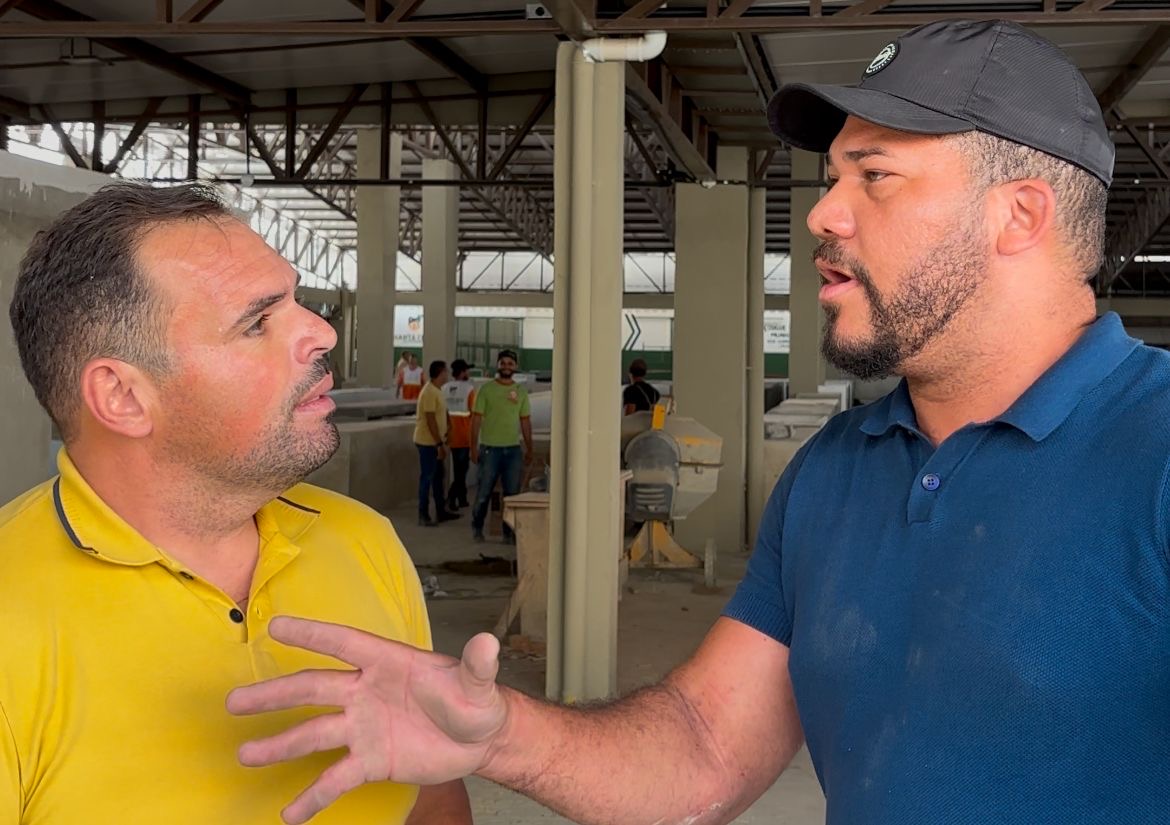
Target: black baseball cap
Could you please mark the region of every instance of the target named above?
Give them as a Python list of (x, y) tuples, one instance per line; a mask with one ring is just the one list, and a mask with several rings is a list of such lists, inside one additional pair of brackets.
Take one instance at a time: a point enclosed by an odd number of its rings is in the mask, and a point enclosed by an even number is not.
[(499, 351), (497, 358), (497, 362), (505, 358), (510, 358), (514, 361), (518, 362), (519, 361), (517, 353), (513, 350), (509, 349), (504, 349)]
[(1099, 106), (1085, 78), (1061, 48), (1021, 26), (1007, 21), (942, 21), (917, 27), (886, 45), (870, 63), (857, 87), (796, 83), (783, 86), (768, 104), (768, 117), (772, 131), (795, 148), (826, 153), (849, 115), (895, 130), (923, 134), (952, 134), (977, 130), (1048, 153), (1088, 171), (1108, 186), (1112, 179), (1115, 151)]
[(466, 370), (468, 370), (474, 367), (474, 365), (467, 362), (463, 359), (455, 359), (451, 364), (451, 370), (452, 374), (458, 374)]

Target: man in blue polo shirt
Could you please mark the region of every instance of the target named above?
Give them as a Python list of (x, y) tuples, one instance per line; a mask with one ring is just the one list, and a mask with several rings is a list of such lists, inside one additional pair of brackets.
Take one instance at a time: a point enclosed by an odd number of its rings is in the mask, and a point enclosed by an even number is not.
[[(316, 703), (340, 706), (346, 713), (243, 748), (248, 764), (263, 764), (322, 747), (349, 746), (351, 765), (323, 778), (293, 813), (305, 816), (370, 777), (428, 784), (475, 772), (521, 791), (581, 822), (729, 823), (773, 782), (806, 738), (834, 825), (1166, 823), (1170, 816), (1170, 357), (1128, 338), (1114, 314), (1097, 319), (1090, 281), (1100, 265), (1114, 150), (1091, 89), (1062, 51), (1027, 30), (1004, 22), (946, 22), (917, 28), (880, 50), (857, 87), (787, 85), (768, 107), (773, 130), (792, 146), (827, 153), (831, 188), (808, 217), (822, 276), (826, 357), (862, 377), (898, 374), (904, 379), (892, 396), (836, 417), (795, 456), (769, 501), (747, 577), (697, 653), (662, 683), (600, 708), (560, 708), (494, 685), (496, 642), (486, 635), (471, 639), (460, 663), (342, 628), (281, 618), (270, 625), (275, 639), (338, 655), (363, 671), (357, 684), (342, 674), (307, 674), (236, 691), (228, 704), (237, 713)], [(653, 771), (614, 773), (614, 765), (669, 765), (669, 782)]]

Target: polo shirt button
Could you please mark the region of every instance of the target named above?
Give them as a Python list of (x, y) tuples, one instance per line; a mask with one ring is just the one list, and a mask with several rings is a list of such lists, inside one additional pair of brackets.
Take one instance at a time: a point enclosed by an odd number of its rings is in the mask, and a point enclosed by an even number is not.
[(941, 485), (941, 478), (937, 475), (932, 473), (923, 476), (921, 483), (924, 489), (932, 492), (937, 490)]
[(241, 611), (237, 608), (232, 608), (229, 614), (231, 620), (236, 623), (242, 623), (244, 620), (244, 616)]
[(194, 576), (190, 573), (186, 571), (181, 571), (180, 574), (181, 577), (186, 580), (193, 580)]

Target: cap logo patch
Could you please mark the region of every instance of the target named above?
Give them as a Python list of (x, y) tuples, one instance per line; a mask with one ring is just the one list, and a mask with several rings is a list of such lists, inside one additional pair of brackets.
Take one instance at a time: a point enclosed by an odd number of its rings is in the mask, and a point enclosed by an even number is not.
[(879, 72), (887, 66), (894, 60), (898, 53), (898, 47), (897, 43), (890, 43), (881, 50), (873, 60), (864, 73), (865, 76), (871, 76)]

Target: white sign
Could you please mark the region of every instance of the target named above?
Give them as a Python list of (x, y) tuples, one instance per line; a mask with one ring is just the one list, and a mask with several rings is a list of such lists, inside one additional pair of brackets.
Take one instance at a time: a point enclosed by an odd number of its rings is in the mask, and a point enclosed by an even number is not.
[(771, 354), (789, 353), (790, 349), (790, 313), (786, 309), (776, 311), (766, 311), (764, 321), (764, 352)]
[(399, 347), (421, 347), (423, 342), (423, 307), (419, 305), (395, 305), (394, 346)]

